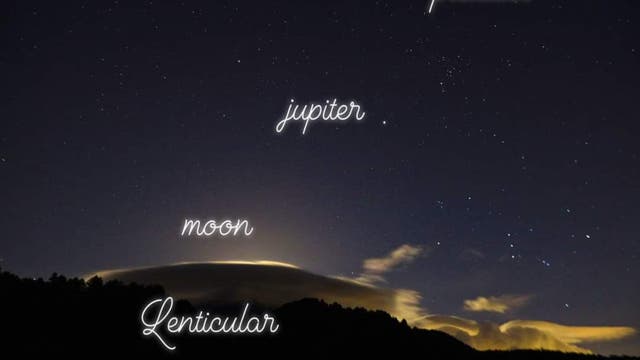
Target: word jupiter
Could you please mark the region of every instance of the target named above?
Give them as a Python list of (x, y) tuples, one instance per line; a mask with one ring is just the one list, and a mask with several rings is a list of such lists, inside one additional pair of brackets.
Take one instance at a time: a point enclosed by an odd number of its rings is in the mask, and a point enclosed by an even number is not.
[(303, 121), (302, 134), (305, 134), (310, 123), (317, 120), (330, 121), (345, 121), (354, 118), (359, 121), (365, 118), (365, 112), (361, 110), (360, 105), (353, 101), (348, 104), (338, 104), (336, 98), (331, 101), (326, 100), (325, 104), (309, 104), (301, 106), (291, 99), (286, 114), (276, 125), (276, 132), (281, 133), (289, 121)]

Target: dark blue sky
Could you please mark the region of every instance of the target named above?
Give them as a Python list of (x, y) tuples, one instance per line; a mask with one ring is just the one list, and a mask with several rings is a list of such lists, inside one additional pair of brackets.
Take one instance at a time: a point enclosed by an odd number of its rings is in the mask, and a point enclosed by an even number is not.
[[(533, 298), (516, 316), (580, 325), (640, 325), (639, 261), (640, 183), (638, 107), (640, 7), (635, 1), (537, 1), (515, 5), (439, 2), (433, 14), (424, 15), (425, 1), (297, 2), (65, 2), (4, 2), (1, 14), (0, 186), (1, 267), (22, 275), (45, 276), (54, 271), (76, 275), (99, 269), (202, 260), (265, 259), (289, 262), (322, 274), (358, 274), (364, 259), (381, 256), (403, 244), (423, 245), (426, 255), (388, 277), (391, 285), (419, 290), (429, 311), (463, 315), (462, 300), (484, 295), (527, 294)], [(303, 103), (330, 99), (357, 100), (368, 114), (364, 121), (339, 124), (313, 123), (303, 137), (295, 125), (278, 135), (274, 128), (291, 98)], [(249, 218), (256, 230), (252, 238), (179, 238), (183, 218)], [(595, 350), (640, 353), (638, 337)]]

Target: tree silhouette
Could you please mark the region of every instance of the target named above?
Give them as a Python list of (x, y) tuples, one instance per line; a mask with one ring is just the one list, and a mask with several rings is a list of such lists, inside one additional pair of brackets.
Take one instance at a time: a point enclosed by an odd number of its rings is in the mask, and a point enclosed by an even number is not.
[[(123, 283), (116, 281), (103, 282), (101, 278), (95, 277), (88, 280), (69, 278), (55, 273), (47, 280), (22, 278), (0, 269), (0, 318), (2, 322), (2, 352), (24, 355), (61, 355), (67, 357), (107, 357), (141, 355), (146, 357), (199, 358), (229, 354), (233, 356), (246, 355), (291, 357), (300, 358), (308, 356), (378, 356), (389, 353), (395, 357), (401, 355), (433, 359), (467, 358), (490, 359), (595, 359), (595, 356), (536, 351), (484, 352), (476, 351), (450, 336), (440, 332), (412, 328), (404, 321), (399, 321), (383, 311), (370, 311), (362, 308), (348, 309), (336, 304), (330, 304), (314, 299), (303, 299), (272, 310), (280, 326), (280, 331), (275, 334), (225, 336), (185, 334), (171, 339), (177, 346), (176, 352), (168, 352), (155, 339), (142, 336), (139, 317), (142, 308), (151, 299), (165, 296), (162, 287)], [(193, 314), (195, 310), (187, 301), (176, 301), (176, 313)], [(218, 308), (206, 308), (213, 313), (237, 313), (237, 308), (227, 306)]]

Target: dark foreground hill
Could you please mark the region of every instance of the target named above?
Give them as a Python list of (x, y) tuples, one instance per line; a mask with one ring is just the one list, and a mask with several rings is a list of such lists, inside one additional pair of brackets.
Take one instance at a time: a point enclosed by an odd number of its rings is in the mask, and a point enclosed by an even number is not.
[[(597, 359), (593, 356), (537, 351), (478, 352), (444, 333), (413, 328), (381, 311), (370, 311), (363, 309), (347, 309), (335, 304), (331, 305), (314, 299), (305, 299), (287, 304), (271, 311), (280, 324), (280, 330), (275, 334), (247, 335), (238, 336), (209, 334), (174, 336), (169, 338), (177, 350), (168, 352), (155, 337), (142, 337), (141, 310), (150, 300), (164, 296), (164, 290), (158, 286), (127, 285), (113, 281), (104, 283), (98, 277), (87, 281), (54, 275), (47, 281), (40, 279), (23, 279), (3, 271), (0, 275), (0, 309), (2, 349), (4, 353), (16, 353), (17, 357), (23, 355), (60, 355), (70, 358), (110, 357), (135, 355), (178, 358), (213, 357), (273, 356), (301, 358), (318, 355), (343, 357), (349, 353), (361, 357), (390, 353), (394, 356), (411, 354), (416, 357), (433, 359)], [(186, 300), (175, 303), (175, 314), (193, 314), (196, 310)], [(209, 310), (213, 313), (237, 312), (238, 306), (228, 306)]]

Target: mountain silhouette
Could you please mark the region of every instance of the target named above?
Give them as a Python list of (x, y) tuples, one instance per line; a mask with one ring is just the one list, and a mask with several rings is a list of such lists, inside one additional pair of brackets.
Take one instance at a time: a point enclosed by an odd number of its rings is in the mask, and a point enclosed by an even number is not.
[[(86, 280), (53, 274), (49, 280), (20, 278), (8, 272), (0, 272), (0, 318), (2, 322), (2, 335), (3, 352), (21, 355), (59, 355), (68, 358), (131, 356), (174, 358), (194, 358), (228, 356), (273, 356), (299, 358), (322, 355), (343, 357), (353, 354), (359, 358), (365, 356), (404, 355), (430, 359), (594, 359), (599, 357), (594, 356), (541, 351), (477, 351), (443, 332), (413, 328), (404, 321), (399, 321), (383, 311), (372, 311), (361, 308), (346, 308), (337, 304), (329, 304), (321, 300), (307, 298), (285, 304), (269, 311), (279, 320), (280, 328), (276, 334), (242, 335), (186, 334), (170, 338), (177, 345), (174, 352), (164, 349), (155, 338), (142, 336), (141, 309), (152, 299), (165, 296), (163, 287), (151, 285), (127, 284), (117, 281), (106, 282), (97, 277)], [(196, 309), (189, 301), (181, 300), (175, 303), (175, 314), (193, 314)], [(208, 311), (237, 310), (237, 306), (227, 304), (223, 307), (206, 309)]]

